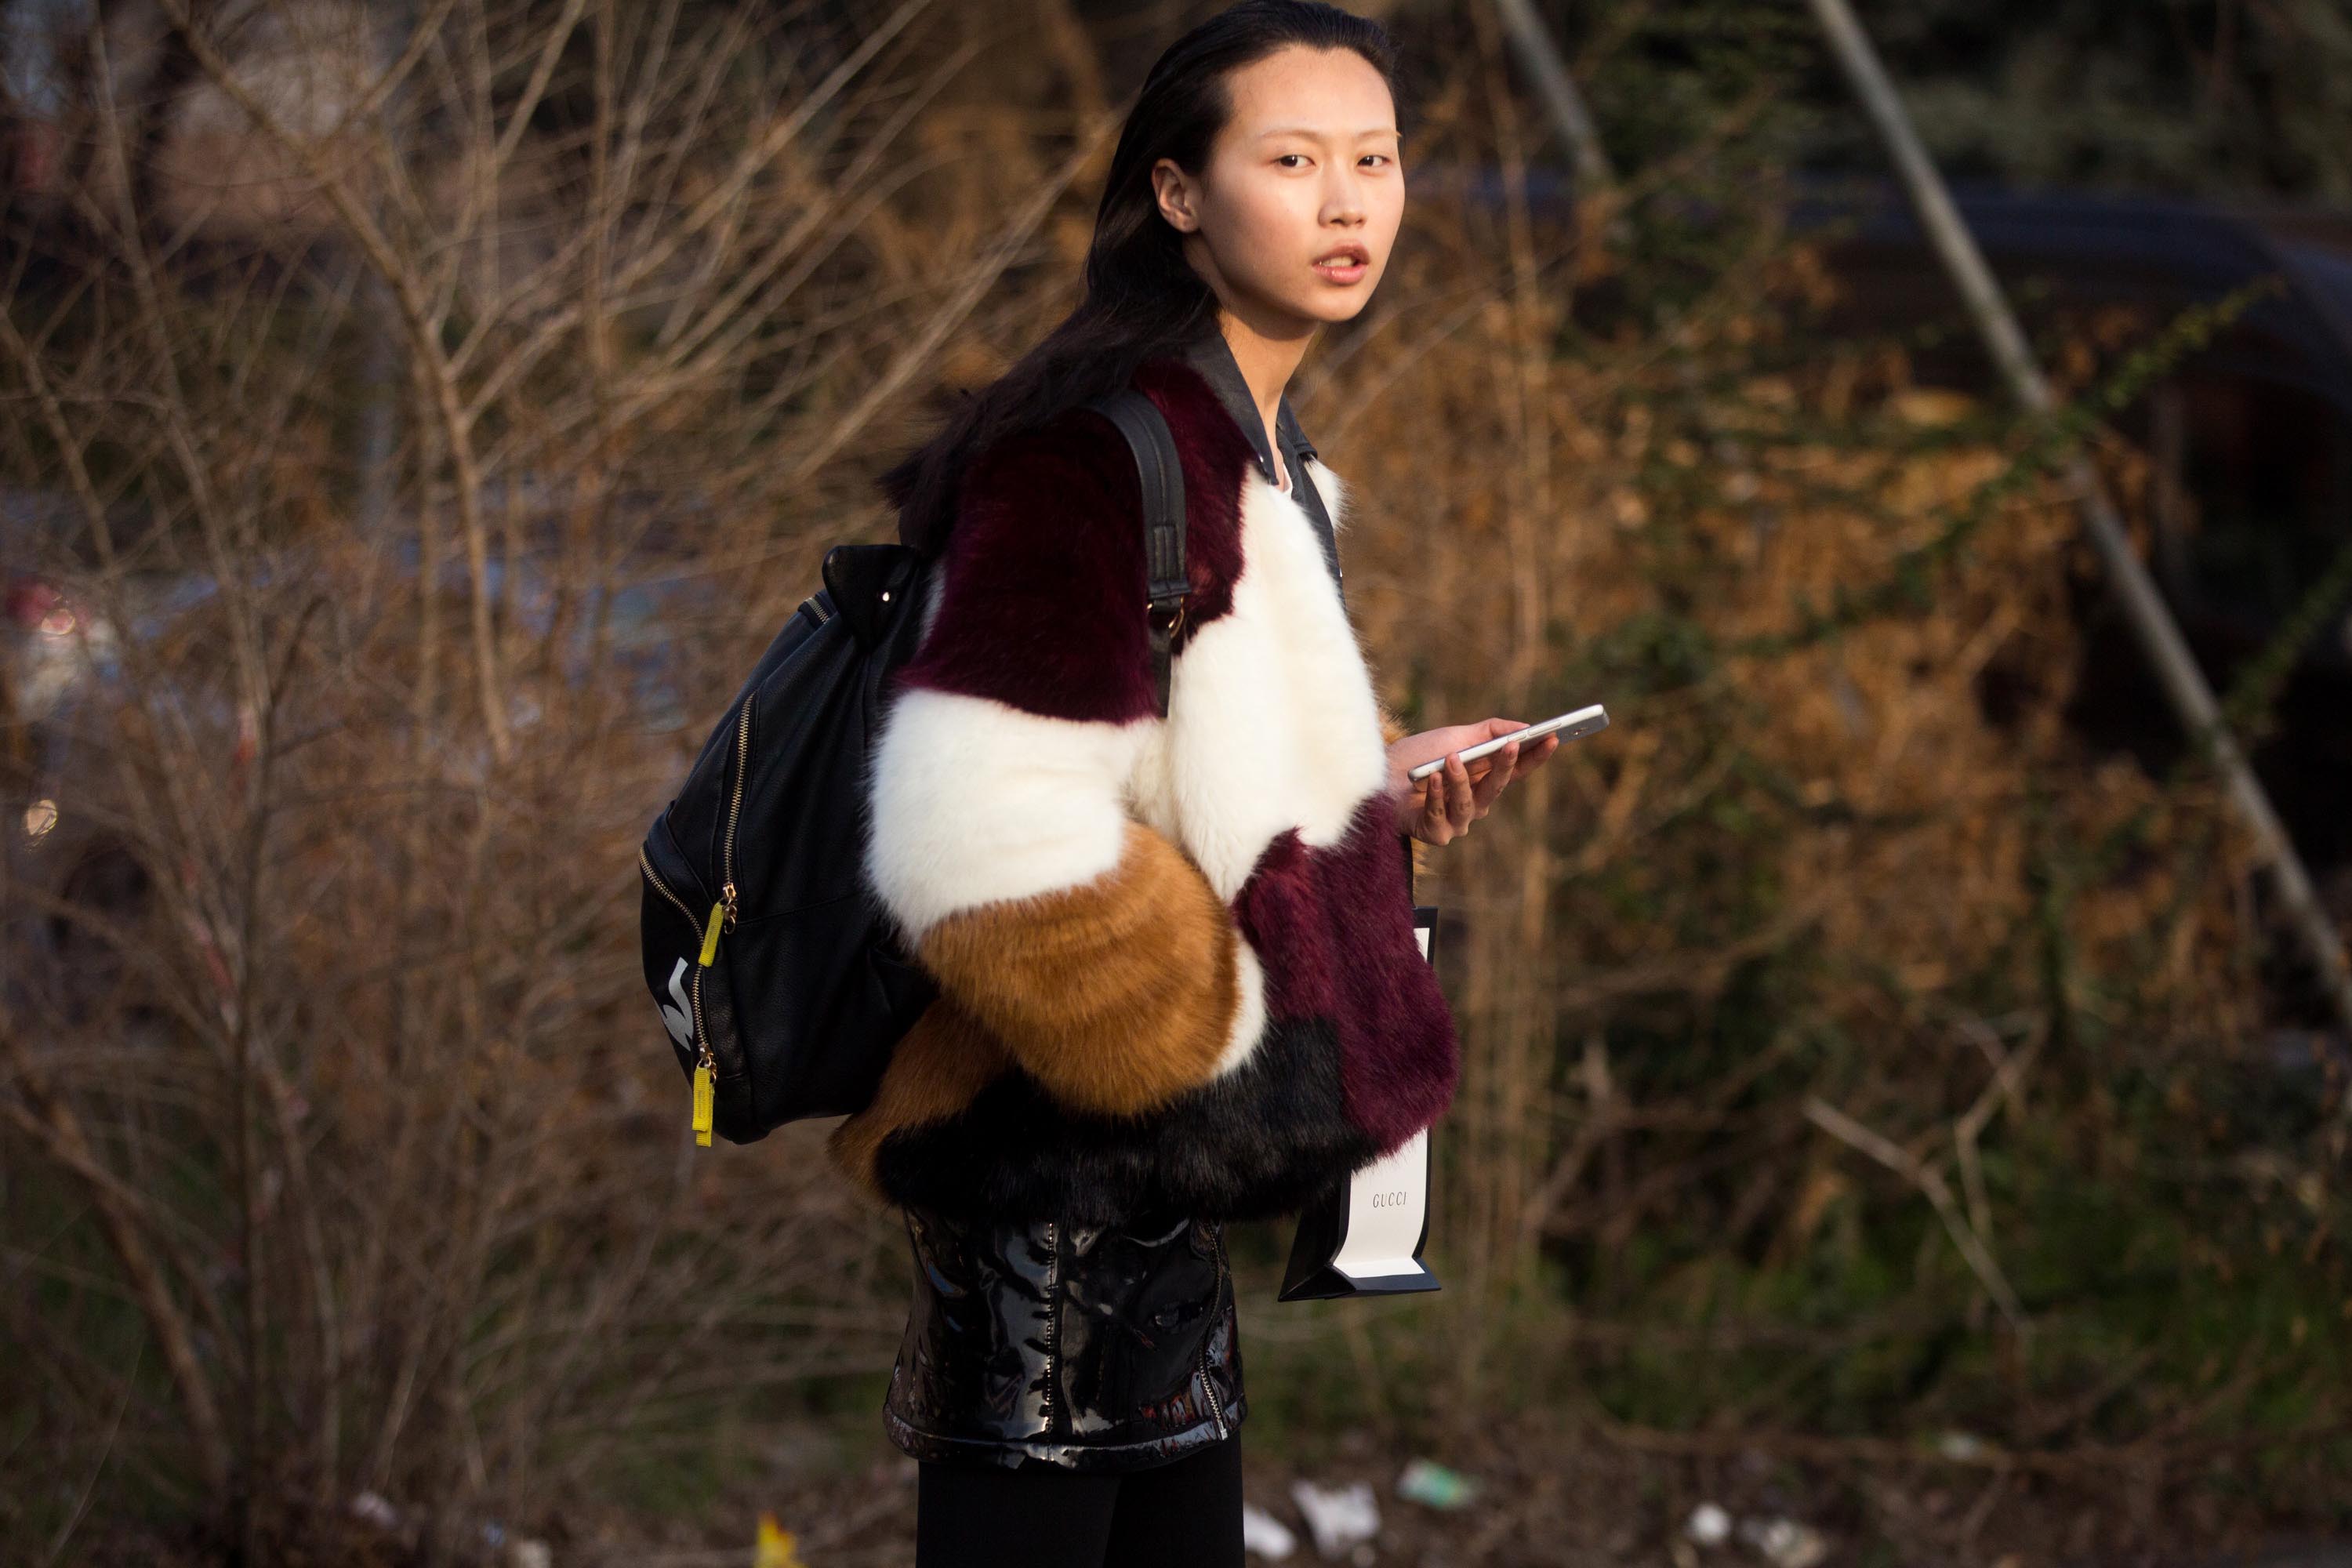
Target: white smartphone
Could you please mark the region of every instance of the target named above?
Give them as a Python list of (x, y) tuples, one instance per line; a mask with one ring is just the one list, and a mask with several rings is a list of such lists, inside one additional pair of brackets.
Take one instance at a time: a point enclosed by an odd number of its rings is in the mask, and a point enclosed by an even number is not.
[[(1458, 754), (1465, 763), (1496, 752), (1513, 742), (1532, 742), (1557, 731), (1563, 742), (1606, 728), (1610, 721), (1602, 705), (1595, 704), (1541, 721), (1461, 750)], [(1408, 778), (1417, 782), (1443, 769), (1446, 759), (1441, 757), (1417, 765), (1409, 771)]]

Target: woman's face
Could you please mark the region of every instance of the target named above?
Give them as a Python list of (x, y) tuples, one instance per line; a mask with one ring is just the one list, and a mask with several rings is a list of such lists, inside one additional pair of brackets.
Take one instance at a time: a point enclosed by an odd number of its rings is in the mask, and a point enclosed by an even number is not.
[[(1228, 310), (1275, 336), (1312, 330), (1317, 323), (1349, 320), (1363, 309), (1384, 269), (1401, 223), (1405, 190), (1393, 102), (1381, 72), (1352, 50), (1289, 46), (1230, 75), (1231, 114), (1199, 176), (1186, 175), (1172, 160), (1161, 159), (1152, 172), (1162, 216), (1181, 232), (1185, 255)], [(1318, 264), (1352, 246), (1361, 260), (1343, 267)]]

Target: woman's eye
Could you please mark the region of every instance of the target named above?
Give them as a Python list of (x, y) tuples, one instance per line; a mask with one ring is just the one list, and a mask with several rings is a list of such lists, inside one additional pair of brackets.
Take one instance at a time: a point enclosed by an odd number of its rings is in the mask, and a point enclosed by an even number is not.
[(1366, 154), (1365, 157), (1380, 159), (1385, 162), (1393, 161), (1389, 159), (1388, 155), (1376, 153), (1374, 154)]
[(1305, 154), (1294, 153), (1278, 155), (1276, 162), (1281, 163), (1289, 159), (1303, 158)]

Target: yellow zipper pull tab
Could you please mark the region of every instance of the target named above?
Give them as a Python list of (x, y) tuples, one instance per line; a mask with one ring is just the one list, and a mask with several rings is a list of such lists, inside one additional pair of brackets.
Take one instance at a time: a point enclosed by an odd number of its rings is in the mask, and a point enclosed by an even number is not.
[(721, 930), (724, 903), (714, 903), (708, 921), (699, 957), (700, 966), (710, 966), (714, 961)]
[[(708, 1147), (712, 1143), (714, 1093), (713, 1061), (707, 1043), (695, 1070), (692, 1093), (692, 1123), (698, 1145)], [(707, 967), (713, 963), (722, 927), (725, 904), (715, 902), (709, 917), (699, 957), (700, 966)]]
[(692, 1101), (692, 1123), (698, 1145), (709, 1147), (712, 1142), (714, 1089), (710, 1067), (706, 1061), (697, 1065), (693, 1082)]

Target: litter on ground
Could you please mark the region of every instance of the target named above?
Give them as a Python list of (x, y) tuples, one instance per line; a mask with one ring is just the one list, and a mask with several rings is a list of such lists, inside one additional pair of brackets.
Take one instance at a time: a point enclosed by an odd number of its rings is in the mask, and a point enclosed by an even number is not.
[(782, 1530), (774, 1513), (763, 1510), (759, 1517), (752, 1568), (807, 1568), (796, 1553), (796, 1540), (793, 1533)]
[(1462, 1508), (1476, 1494), (1478, 1484), (1475, 1479), (1417, 1457), (1406, 1465), (1397, 1482), (1398, 1495), (1436, 1509), (1449, 1510)]
[(1281, 1521), (1254, 1505), (1244, 1504), (1243, 1511), (1244, 1550), (1277, 1561), (1287, 1559), (1296, 1549), (1296, 1536)]
[(1821, 1532), (1811, 1527), (1788, 1519), (1758, 1520), (1742, 1521), (1738, 1531), (1741, 1540), (1753, 1547), (1771, 1563), (1774, 1568), (1815, 1568), (1828, 1554), (1828, 1543)]
[(1701, 1503), (1693, 1510), (1685, 1525), (1685, 1535), (1695, 1544), (1710, 1548), (1720, 1546), (1729, 1540), (1733, 1530), (1733, 1521), (1728, 1512), (1717, 1504), (1710, 1501)]
[(1291, 1491), (1320, 1554), (1327, 1559), (1339, 1559), (1359, 1543), (1369, 1543), (1377, 1535), (1381, 1522), (1371, 1484), (1359, 1480), (1343, 1489), (1326, 1489), (1302, 1479), (1292, 1481)]

